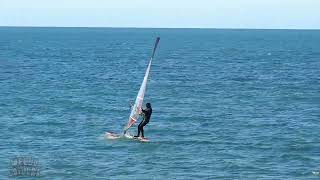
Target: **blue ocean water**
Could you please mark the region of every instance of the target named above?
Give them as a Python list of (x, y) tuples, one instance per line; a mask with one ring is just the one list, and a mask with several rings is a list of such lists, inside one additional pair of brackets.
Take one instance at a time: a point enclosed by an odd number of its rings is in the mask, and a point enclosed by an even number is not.
[[(320, 31), (294, 30), (248, 30), (160, 29), (76, 28), (15, 28), (1, 27), (0, 35), (0, 179), (16, 178), (10, 175), (10, 161), (17, 156), (32, 156), (39, 160), (41, 172), (41, 179), (301, 179), (319, 179), (320, 163)], [(145, 102), (151, 102), (153, 107), (151, 122), (145, 128), (145, 134), (152, 141), (144, 144), (137, 141), (120, 140), (112, 141), (103, 138), (103, 133), (107, 131), (121, 132), (129, 114), (128, 102), (135, 98), (144, 74), (154, 41), (157, 36), (162, 37), (154, 60)], [(136, 126), (131, 131), (135, 134)]]

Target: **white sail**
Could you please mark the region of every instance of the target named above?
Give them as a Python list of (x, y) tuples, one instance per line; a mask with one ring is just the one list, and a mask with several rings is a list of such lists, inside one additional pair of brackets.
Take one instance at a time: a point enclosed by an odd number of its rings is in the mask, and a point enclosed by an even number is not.
[(148, 78), (150, 73), (150, 70), (152, 62), (157, 46), (159, 42), (160, 38), (158, 37), (156, 40), (152, 55), (149, 61), (149, 62), (143, 81), (141, 85), (137, 96), (134, 104), (131, 111), (128, 122), (125, 128), (125, 133), (138, 119), (140, 112), (141, 114), (141, 109), (142, 107), (145, 94), (147, 85)]

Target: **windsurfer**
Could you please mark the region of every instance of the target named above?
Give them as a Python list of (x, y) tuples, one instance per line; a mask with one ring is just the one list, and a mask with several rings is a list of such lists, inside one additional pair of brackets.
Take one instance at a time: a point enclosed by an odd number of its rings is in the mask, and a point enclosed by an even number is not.
[(135, 137), (136, 137), (136, 138), (140, 136), (140, 131), (142, 136), (140, 137), (144, 138), (144, 132), (143, 127), (147, 124), (149, 123), (151, 116), (152, 112), (152, 108), (150, 103), (146, 103), (146, 109), (141, 109), (141, 113), (143, 117), (143, 119), (138, 126), (138, 132), (137, 136), (133, 136)]

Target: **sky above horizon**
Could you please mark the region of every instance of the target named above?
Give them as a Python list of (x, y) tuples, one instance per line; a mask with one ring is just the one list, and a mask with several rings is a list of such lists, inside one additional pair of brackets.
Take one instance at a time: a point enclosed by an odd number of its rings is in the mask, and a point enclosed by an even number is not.
[(160, 0), (156, 1), (146, 0), (108, 0), (104, 1), (100, 0), (57, 0), (53, 1), (45, 0), (0, 0), (0, 26), (51, 26), (74, 27), (152, 27), (175, 28), (252, 28), (275, 29), (320, 29), (320, 0)]

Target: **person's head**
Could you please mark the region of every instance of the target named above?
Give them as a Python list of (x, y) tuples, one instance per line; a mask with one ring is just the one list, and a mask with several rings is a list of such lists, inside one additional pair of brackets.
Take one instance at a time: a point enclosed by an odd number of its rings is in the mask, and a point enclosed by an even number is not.
[(146, 103), (146, 107), (149, 108), (151, 108), (151, 104), (150, 103)]

